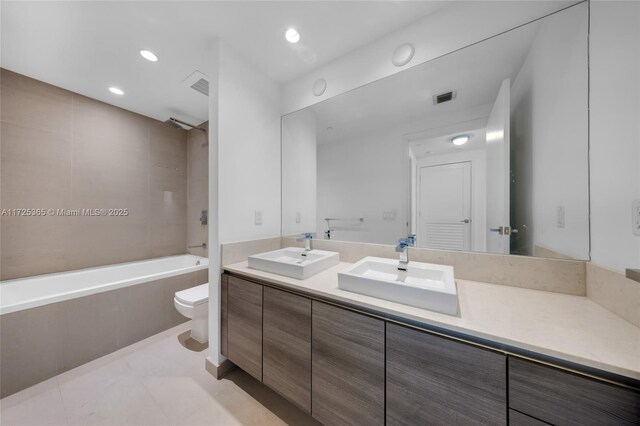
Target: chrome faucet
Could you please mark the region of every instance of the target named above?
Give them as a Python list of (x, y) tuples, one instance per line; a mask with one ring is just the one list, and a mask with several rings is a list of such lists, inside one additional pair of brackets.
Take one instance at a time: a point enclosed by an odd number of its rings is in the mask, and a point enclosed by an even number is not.
[(399, 239), (398, 245), (396, 246), (395, 251), (399, 253), (399, 263), (397, 268), (399, 272), (398, 279), (400, 281), (405, 281), (409, 261), (407, 248), (415, 245), (416, 234), (411, 234), (404, 238)]
[(301, 255), (302, 257), (306, 257), (308, 252), (312, 250), (312, 242), (313, 234), (311, 233), (306, 233), (296, 240), (296, 241), (300, 242), (304, 240), (305, 242), (305, 249), (303, 253)]

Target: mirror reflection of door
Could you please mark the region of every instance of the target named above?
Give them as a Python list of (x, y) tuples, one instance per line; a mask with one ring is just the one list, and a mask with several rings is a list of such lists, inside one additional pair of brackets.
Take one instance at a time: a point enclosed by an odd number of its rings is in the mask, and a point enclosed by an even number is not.
[(488, 227), (487, 238), (487, 251), (494, 253), (510, 253), (510, 184), (509, 180), (510, 172), (510, 79), (505, 79), (502, 83), (487, 122), (486, 139), (487, 174), (487, 223)]
[[(582, 2), (539, 20), (424, 63), (416, 64), (385, 78), (316, 103), (282, 118), (282, 232), (286, 237), (313, 230), (321, 237), (328, 228), (324, 217), (365, 218), (363, 222), (335, 222), (342, 228), (330, 239), (394, 245), (409, 232), (418, 234), (420, 247), (577, 259), (589, 259), (588, 114), (588, 2)], [(443, 188), (420, 187), (422, 177), (448, 169), (435, 167), (470, 162), (471, 213), (434, 212), (451, 206), (454, 195), (464, 193), (451, 179), (434, 178)], [(458, 196), (455, 210), (464, 204)], [(452, 230), (450, 235), (441, 234), (447, 227)], [(469, 219), (467, 226), (457, 221)]]
[(471, 162), (466, 162), (420, 167), (419, 176), (418, 246), (432, 249), (461, 250), (468, 251), (471, 247), (471, 229), (473, 225), (471, 219)]

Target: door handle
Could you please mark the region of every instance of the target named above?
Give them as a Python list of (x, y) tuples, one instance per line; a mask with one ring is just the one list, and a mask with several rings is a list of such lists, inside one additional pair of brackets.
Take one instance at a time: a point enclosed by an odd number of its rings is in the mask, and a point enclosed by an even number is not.
[(497, 232), (501, 235), (510, 235), (512, 230), (511, 230), (510, 226), (501, 226), (498, 228), (490, 228), (489, 230), (493, 232)]
[(465, 219), (460, 221), (462, 223), (470, 223), (470, 220), (469, 219)]

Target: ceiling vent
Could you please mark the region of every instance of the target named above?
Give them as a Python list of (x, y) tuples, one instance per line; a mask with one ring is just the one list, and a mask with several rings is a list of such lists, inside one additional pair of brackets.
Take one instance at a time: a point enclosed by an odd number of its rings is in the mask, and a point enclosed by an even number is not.
[(457, 92), (456, 90), (452, 90), (444, 93), (438, 94), (433, 96), (433, 101), (434, 105), (436, 105), (454, 100), (456, 98)]
[(209, 81), (203, 78), (201, 78), (195, 83), (190, 86), (193, 89), (206, 96), (210, 95), (209, 94)]
[(209, 82), (207, 76), (199, 71), (195, 71), (181, 83), (186, 86), (187, 86), (200, 93), (206, 96), (209, 96)]

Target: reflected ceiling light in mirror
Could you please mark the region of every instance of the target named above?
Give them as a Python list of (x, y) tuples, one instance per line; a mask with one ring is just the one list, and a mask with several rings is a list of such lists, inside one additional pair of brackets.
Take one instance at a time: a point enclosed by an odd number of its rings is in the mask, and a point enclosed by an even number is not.
[(123, 95), (124, 93), (124, 91), (116, 87), (109, 87), (109, 91), (114, 94), (119, 95)]
[(158, 57), (152, 52), (148, 50), (140, 50), (140, 55), (145, 59), (152, 62), (156, 62), (158, 61)]
[(463, 145), (469, 141), (470, 137), (467, 135), (459, 135), (452, 138), (451, 141), (454, 145), (459, 146)]
[(486, 136), (486, 140), (489, 144), (489, 142), (493, 142), (504, 138), (504, 131), (500, 130), (497, 131), (493, 131), (487, 132)]
[(300, 38), (300, 33), (299, 35), (298, 31), (293, 28), (289, 28), (285, 33), (285, 37), (287, 41), (291, 43), (295, 43), (299, 42)]
[(393, 53), (392, 58), (392, 62), (395, 66), (400, 67), (405, 65), (410, 62), (414, 55), (415, 51), (413, 44), (409, 43), (404, 43), (396, 48)]
[(316, 96), (321, 96), (325, 91), (327, 87), (327, 83), (325, 79), (320, 78), (315, 81), (312, 87), (313, 94)]

